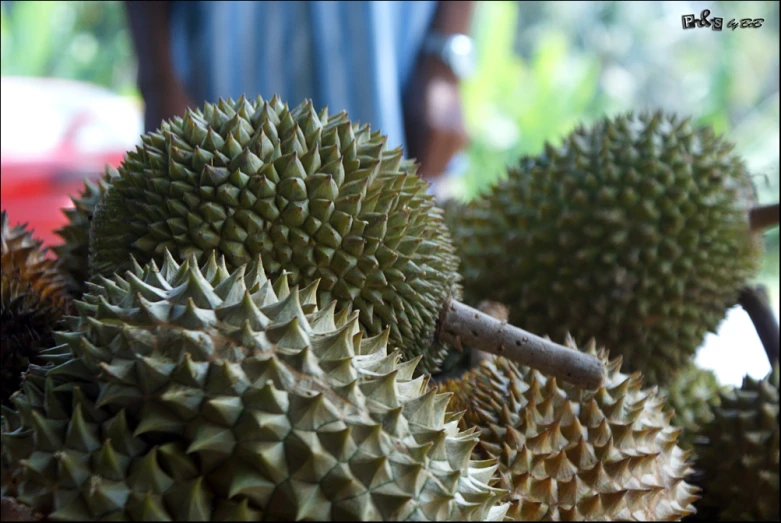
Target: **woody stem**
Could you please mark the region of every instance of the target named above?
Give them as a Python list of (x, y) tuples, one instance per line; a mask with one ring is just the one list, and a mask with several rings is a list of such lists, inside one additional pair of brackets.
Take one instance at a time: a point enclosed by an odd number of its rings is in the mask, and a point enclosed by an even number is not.
[(738, 302), (746, 311), (754, 324), (755, 328), (764, 348), (771, 366), (779, 361), (779, 324), (769, 303), (769, 299), (766, 288), (761, 285), (753, 287), (746, 287), (741, 293)]
[(760, 231), (779, 225), (779, 203), (755, 207), (749, 211), (749, 215), (750, 231)]
[(464, 344), (476, 349), (498, 355), (585, 388), (594, 389), (599, 388), (604, 382), (606, 371), (604, 364), (596, 357), (565, 347), (499, 320), (450, 298), (444, 305), (439, 317), (438, 336), (440, 341), (458, 346)]

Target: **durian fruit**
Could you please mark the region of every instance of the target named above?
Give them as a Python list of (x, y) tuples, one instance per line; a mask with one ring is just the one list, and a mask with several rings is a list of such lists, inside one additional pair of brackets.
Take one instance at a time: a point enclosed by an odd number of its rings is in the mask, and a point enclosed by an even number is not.
[[(417, 177), (415, 162), (403, 160), (401, 149), (385, 150), (386, 137), (349, 120), (344, 112), (330, 118), (324, 108), (318, 115), (309, 100), (291, 110), (276, 97), (251, 103), (242, 96), (238, 101), (221, 101), (163, 123), (158, 131), (142, 137), (142, 145), (128, 155), (96, 208), (90, 230), (90, 274), (104, 276), (127, 268), (128, 252), (144, 263), (153, 259), (160, 264), (163, 251), (169, 248), (176, 260), (193, 254), (202, 261), (211, 251), (225, 256), (231, 270), (259, 255), (271, 277), (287, 270), (294, 285), (308, 285), (317, 279), (321, 284), (317, 299), (321, 308), (335, 300), (339, 307), (352, 306), (359, 311), (363, 331), (374, 337), (390, 326), (392, 343), (401, 349), (406, 361), (423, 355), (417, 373), (433, 373), (438, 371), (451, 343), (460, 344), (462, 339), (479, 349), (502, 352), (507, 347), (506, 354), (587, 386), (597, 386), (604, 378), (604, 367), (595, 359), (573, 352), (511, 325), (500, 332), (477, 311), (457, 302), (460, 294), (458, 263), (448, 231), (424, 181)], [(477, 320), (474, 326), (466, 327), (473, 315)]]
[(112, 179), (118, 177), (117, 170), (107, 165), (101, 179), (94, 182), (85, 178), (85, 187), (78, 197), (70, 197), (75, 207), (62, 210), (68, 220), (67, 224), (54, 232), (63, 239), (64, 243), (53, 247), (52, 251), (56, 254), (58, 261), (58, 267), (67, 280), (69, 291), (74, 298), (79, 298), (87, 289), (85, 282), (89, 279), (88, 263), (89, 251), (89, 231), (94, 211), (101, 197), (106, 191)]
[(660, 391), (666, 395), (666, 401), (675, 413), (672, 423), (673, 425), (684, 429), (679, 438), (679, 445), (686, 450), (694, 448), (693, 443), (704, 424), (713, 419), (712, 409), (720, 404), (720, 393), (723, 389), (713, 371), (699, 367), (692, 362), (684, 368), (678, 372), (672, 382)]
[(0, 372), (2, 403), (9, 404), (9, 396), (18, 389), (21, 376), (31, 361), (36, 363), (38, 352), (53, 345), (52, 329), (60, 318), (68, 312), (70, 301), (67, 295), (64, 281), (55, 268), (55, 261), (46, 258), (46, 249), (41, 248), (42, 242), (34, 238), (24, 225), (10, 226), (7, 213), (3, 210), (0, 235)]
[[(439, 385), (439, 390), (454, 392), (449, 411), (465, 413), (460, 422), (463, 427), (480, 427), (480, 446), (475, 449), (473, 457), (499, 459), (501, 480), (498, 485), (511, 491), (505, 500), (512, 503), (507, 515), (513, 520), (594, 521), (634, 520), (676, 520), (695, 512), (693, 505), (697, 489), (685, 480), (692, 470), (687, 460), (690, 453), (676, 446), (681, 429), (670, 426), (671, 411), (664, 412), (664, 401), (654, 388), (643, 389), (642, 373), (620, 374), (621, 357), (609, 361), (604, 349), (597, 352), (593, 341), (585, 350), (597, 355), (609, 366), (606, 384), (597, 391), (584, 391), (501, 357), (485, 361), (464, 376)], [(567, 339), (568, 346), (574, 347), (572, 340)]]
[(737, 298), (740, 290), (761, 268), (762, 238), (749, 231), (749, 209), (755, 202), (754, 190), (744, 163), (732, 150), (733, 146), (707, 127), (695, 127), (689, 120), (659, 112), (636, 115), (631, 113), (601, 120), (588, 129), (580, 126), (557, 147), (547, 144), (541, 155), (524, 157), (509, 171), (507, 179), (454, 215), (454, 241), (461, 259), (466, 303), (489, 299), (505, 303), (511, 310), (510, 323), (522, 322), (525, 329), (560, 340), (569, 330), (579, 344), (595, 336), (597, 342), (621, 353), (627, 370), (644, 372), (647, 383), (663, 385), (689, 360), (707, 332), (713, 332)]
[(410, 520), (501, 520), (508, 506), (497, 504), (504, 491), (488, 486), (497, 467), (493, 462), (469, 460), (478, 439), (476, 431), (458, 431), (458, 416), (445, 413), (449, 395), (427, 390), (428, 377), (411, 378), (417, 359), (399, 364), (400, 351), (387, 352), (389, 331), (367, 338), (359, 328), (358, 313), (335, 312), (335, 301), (320, 311), (315, 305), (318, 282), (290, 290), (287, 274), (268, 281), (261, 263), (240, 266), (230, 274), (223, 257), (218, 264), (213, 253), (201, 268), (193, 257), (180, 265), (165, 251), (163, 264), (132, 265), (123, 277), (98, 278), (83, 299), (68, 331), (56, 334), (60, 344), (46, 352), (54, 367), (32, 367), (20, 393), (14, 397), (16, 410), (4, 412), (3, 452), (22, 469), (17, 499), (54, 520)]
[(203, 262), (212, 250), (223, 256), (231, 270), (260, 256), (270, 277), (287, 270), (292, 285), (307, 285), (319, 279), (319, 303), (323, 306), (334, 299), (340, 307), (351, 305), (360, 312), (360, 322), (368, 334), (377, 335), (390, 325), (392, 343), (404, 350), (409, 359), (423, 354), (419, 372), (435, 372), (448, 350), (434, 340), (437, 315), (448, 296), (461, 297), (457, 271), (458, 262), (446, 226), (413, 161), (403, 161), (401, 148), (386, 150), (386, 136), (349, 120), (346, 112), (330, 116), (325, 108), (318, 114), (309, 100), (291, 110), (278, 98), (249, 100), (242, 96), (237, 100), (220, 101), (162, 123), (160, 130), (142, 136), (142, 145), (128, 154), (105, 196), (96, 209), (91, 230), (90, 272), (107, 276), (128, 269), (129, 253), (142, 264), (154, 259), (159, 263), (166, 248), (179, 260), (194, 254)]
[(701, 433), (704, 437), (697, 449), (696, 467), (698, 471), (698, 484), (703, 488), (702, 497), (697, 509), (711, 520), (778, 521), (780, 516), (779, 507), (779, 368), (777, 362), (770, 374), (762, 380), (758, 381), (746, 376), (741, 387), (721, 393), (721, 404), (713, 409), (713, 419), (705, 425)]

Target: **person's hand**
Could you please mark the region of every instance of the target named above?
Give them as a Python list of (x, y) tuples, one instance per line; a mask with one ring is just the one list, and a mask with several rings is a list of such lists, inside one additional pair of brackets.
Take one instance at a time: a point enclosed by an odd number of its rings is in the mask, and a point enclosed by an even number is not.
[(425, 178), (434, 179), (443, 174), (451, 157), (468, 143), (468, 136), (465, 128), (462, 114), (458, 80), (453, 73), (445, 64), (434, 58), (426, 57), (419, 62), (407, 88), (404, 107), (405, 130), (409, 157), (417, 159), (420, 164), (419, 174)]

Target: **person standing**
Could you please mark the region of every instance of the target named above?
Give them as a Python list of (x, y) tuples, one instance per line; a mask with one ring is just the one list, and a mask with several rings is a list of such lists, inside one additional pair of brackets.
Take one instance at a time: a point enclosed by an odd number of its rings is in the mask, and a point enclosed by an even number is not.
[(317, 109), (327, 105), (332, 113), (348, 110), (351, 120), (369, 124), (388, 136), (388, 148), (403, 146), (407, 157), (419, 160), (421, 176), (434, 181), (447, 169), (448, 162), (467, 142), (459, 92), (459, 81), (470, 73), (473, 59), (472, 40), (467, 36), (475, 2), (447, 1), (265, 1), (261, 2), (127, 1), (126, 6), (139, 64), (138, 83), (146, 104), (145, 125), (147, 132), (158, 128), (162, 120), (185, 113), (186, 108), (228, 98), (278, 95), (293, 107), (309, 97)]

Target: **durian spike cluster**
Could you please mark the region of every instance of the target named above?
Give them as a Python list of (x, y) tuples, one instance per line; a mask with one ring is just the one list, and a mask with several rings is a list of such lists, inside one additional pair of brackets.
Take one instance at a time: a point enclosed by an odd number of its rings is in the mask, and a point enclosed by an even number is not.
[(88, 263), (89, 251), (89, 232), (93, 214), (97, 205), (109, 186), (112, 179), (118, 177), (117, 171), (110, 166), (106, 166), (104, 173), (96, 182), (85, 180), (85, 187), (78, 196), (71, 197), (73, 208), (62, 209), (68, 221), (66, 225), (54, 232), (65, 242), (52, 248), (57, 257), (59, 270), (67, 280), (69, 291), (74, 298), (79, 298), (87, 290), (86, 283), (89, 279)]
[[(454, 392), (449, 411), (465, 413), (460, 422), (463, 427), (479, 427), (481, 443), (474, 451), (475, 458), (495, 458), (499, 460), (501, 480), (498, 485), (511, 493), (504, 499), (512, 503), (507, 516), (516, 521), (543, 520), (561, 521), (676, 520), (695, 512), (693, 504), (698, 489), (685, 481), (692, 470), (686, 453), (677, 444), (680, 429), (670, 426), (672, 411), (666, 411), (663, 397), (653, 388), (643, 388), (642, 373), (620, 374), (621, 357), (608, 361), (607, 353), (592, 342), (586, 349), (607, 363), (608, 379), (597, 392), (575, 388), (527, 367), (520, 366), (501, 357), (483, 362), (460, 379), (450, 380), (439, 385), (438, 390)], [(573, 340), (567, 339), (567, 345), (574, 348)]]
[(629, 371), (642, 370), (648, 383), (664, 385), (689, 360), (707, 332), (713, 332), (736, 300), (740, 291), (759, 270), (762, 257), (761, 236), (750, 231), (749, 211), (756, 203), (752, 181), (742, 160), (732, 150), (734, 146), (707, 127), (695, 127), (689, 119), (657, 112), (638, 115), (631, 113), (601, 120), (589, 128), (579, 126), (557, 147), (548, 144), (540, 155), (523, 157), (490, 193), (459, 209), (451, 209), (454, 239), (462, 264), (466, 302), (472, 303), (491, 298), (510, 307), (510, 322), (523, 322), (524, 328), (560, 340), (569, 331), (580, 344), (592, 337), (621, 356)]
[(758, 381), (746, 375), (741, 386), (720, 394), (720, 405), (713, 409), (712, 418), (701, 430), (702, 439), (698, 441), (696, 467), (698, 471), (697, 483), (703, 488), (701, 503), (697, 506), (709, 520), (739, 521), (778, 521), (780, 516), (779, 507), (779, 366), (777, 362), (768, 376)]
[(46, 249), (41, 248), (42, 242), (34, 238), (24, 225), (11, 226), (6, 212), (2, 210), (2, 223), (0, 233), (0, 376), (2, 383), (2, 404), (8, 404), (10, 395), (19, 388), (21, 375), (31, 361), (41, 363), (37, 359), (38, 350), (49, 348), (53, 343), (52, 330), (59, 319), (68, 312), (70, 301), (65, 288), (65, 282), (56, 270), (54, 260), (46, 257)]
[(260, 256), (270, 277), (287, 271), (292, 285), (307, 285), (319, 279), (319, 303), (323, 306), (334, 300), (340, 308), (350, 305), (360, 312), (360, 321), (367, 334), (377, 335), (390, 325), (392, 343), (408, 351), (410, 358), (423, 354), (419, 372), (436, 372), (447, 350), (433, 338), (439, 308), (449, 296), (460, 297), (457, 266), (449, 234), (423, 180), (416, 176), (415, 162), (403, 160), (401, 148), (387, 150), (385, 135), (349, 120), (346, 111), (330, 116), (326, 108), (317, 113), (309, 100), (291, 109), (278, 98), (249, 100), (242, 96), (238, 100), (218, 101), (162, 123), (160, 130), (142, 136), (142, 145), (128, 154), (95, 211), (91, 233), (89, 271), (106, 276), (128, 269), (129, 253), (142, 264), (154, 259), (159, 265), (165, 248), (178, 260), (194, 254), (203, 262), (213, 250), (224, 257), (231, 270)]
[(55, 334), (59, 345), (45, 351), (49, 367), (31, 366), (21, 392), (14, 397), (15, 410), (3, 409), (2, 451), (11, 467), (19, 468), (18, 500), (56, 520), (218, 520), (502, 520), (508, 506), (497, 503), (504, 491), (489, 486), (496, 466), (492, 461), (470, 460), (479, 435), (473, 430), (459, 431), (457, 415), (445, 413), (449, 395), (427, 390), (428, 377), (412, 378), (420, 357), (400, 364), (400, 350), (388, 351), (389, 330), (370, 338), (361, 333), (358, 315), (347, 308), (335, 314), (335, 301), (323, 310), (316, 307), (317, 281), (304, 288), (290, 288), (287, 274), (267, 280), (261, 261), (229, 271), (225, 259), (213, 255), (200, 268), (194, 257), (180, 264), (164, 251), (162, 267), (150, 262), (142, 268), (134, 260), (124, 276), (98, 277), (69, 321), (69, 329)]
[[(441, 214), (416, 172), (415, 162), (402, 160), (402, 149), (386, 150), (386, 136), (350, 121), (344, 112), (331, 117), (325, 108), (318, 114), (309, 100), (291, 110), (277, 97), (252, 102), (243, 98), (218, 102), (163, 123), (158, 131), (142, 136), (143, 144), (127, 156), (95, 210), (90, 232), (90, 273), (105, 276), (128, 269), (129, 253), (142, 263), (154, 260), (159, 264), (166, 249), (177, 259), (193, 255), (202, 261), (212, 252), (224, 256), (231, 270), (259, 256), (271, 277), (287, 271), (293, 285), (307, 285), (319, 280), (318, 303), (323, 307), (334, 300), (340, 307), (352, 306), (358, 311), (363, 330), (372, 337), (390, 327), (391, 342), (402, 350), (406, 360), (421, 356), (419, 374), (439, 371), (449, 344), (470, 343), (480, 349), (502, 353), (590, 386), (599, 386), (605, 373), (598, 361), (570, 351), (512, 326), (498, 331), (485, 315), (459, 304), (458, 261)], [(470, 335), (489, 331), (492, 336)]]
[(720, 404), (720, 393), (726, 391), (727, 387), (721, 386), (715, 374), (710, 370), (699, 367), (692, 362), (683, 369), (678, 372), (670, 384), (662, 389), (662, 393), (666, 395), (666, 401), (675, 413), (672, 423), (673, 425), (684, 429), (679, 438), (680, 446), (686, 450), (694, 448), (693, 444), (705, 424), (713, 419), (713, 409)]

